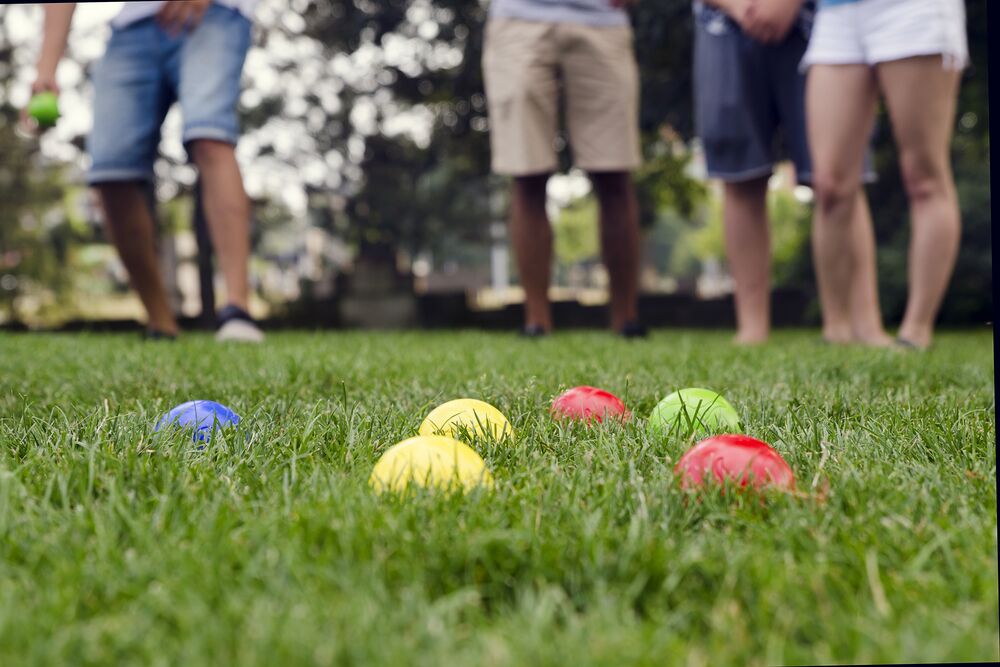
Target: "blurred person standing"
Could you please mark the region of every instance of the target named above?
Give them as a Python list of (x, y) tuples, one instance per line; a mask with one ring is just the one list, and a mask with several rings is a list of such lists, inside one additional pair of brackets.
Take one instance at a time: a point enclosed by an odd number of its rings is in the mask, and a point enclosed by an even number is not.
[[(724, 182), (723, 209), (727, 258), (734, 283), (738, 344), (760, 344), (768, 339), (771, 323), (771, 253), (767, 204), (768, 182), (781, 155), (776, 149), (780, 138), (786, 156), (793, 161), (798, 182), (809, 186), (813, 180), (805, 123), (805, 78), (798, 68), (806, 51), (815, 12), (815, 0), (696, 0), (693, 6), (695, 22), (694, 63), (695, 123), (706, 157), (708, 176)], [(889, 345), (892, 341), (883, 329), (878, 299), (873, 226), (860, 178), (844, 194), (855, 203), (849, 218), (843, 221), (844, 243), (858, 261), (842, 287), (845, 306), (845, 329), (835, 337), (825, 332), (828, 342), (858, 342), (871, 345)], [(869, 134), (860, 134), (862, 149)]]
[(836, 340), (848, 336), (845, 290), (861, 261), (852, 249), (847, 228), (858, 207), (852, 193), (860, 181), (864, 140), (873, 125), (880, 97), (885, 101), (898, 153), (903, 185), (909, 202), (911, 225), (908, 274), (909, 296), (897, 340), (902, 347), (925, 349), (932, 343), (935, 322), (957, 258), (961, 231), (960, 210), (950, 162), (950, 148), (961, 74), (968, 61), (964, 0), (821, 0), (815, 29), (802, 66), (808, 70), (807, 103), (809, 136), (815, 170), (816, 208), (814, 224), (814, 250), (823, 316), (824, 334)]
[(540, 336), (550, 332), (553, 325), (548, 291), (551, 275), (553, 236), (546, 209), (548, 180), (558, 167), (557, 142), (561, 102), (564, 106), (568, 137), (575, 165), (589, 174), (599, 203), (603, 259), (611, 281), (611, 327), (625, 337), (645, 336), (645, 328), (638, 322), (639, 246), (638, 202), (630, 173), (642, 163), (639, 142), (639, 74), (633, 50), (633, 34), (625, 7), (636, 0), (492, 0), (484, 45), (483, 70), (489, 108), (493, 171), (512, 177), (510, 227), (525, 298), (525, 336)]
[[(251, 16), (258, 0), (188, 0), (181, 2), (148, 1), (127, 3), (112, 21), (112, 34), (105, 53), (94, 69), (94, 125), (86, 143), (91, 162), (86, 182), (98, 190), (110, 234), (148, 315), (147, 335), (152, 338), (174, 338), (179, 331), (158, 266), (154, 240), (154, 224), (143, 189), (153, 179), (162, 123), (174, 102), (180, 103), (183, 119), (183, 143), (190, 159), (197, 166), (203, 186), (205, 211), (211, 238), (225, 282), (227, 303), (218, 313), (218, 341), (262, 342), (264, 336), (247, 311), (249, 298), (250, 206), (234, 151), (239, 135), (237, 112), (241, 74), (251, 40)], [(43, 39), (32, 92), (57, 91), (56, 70), (66, 48), (76, 3), (46, 5)]]

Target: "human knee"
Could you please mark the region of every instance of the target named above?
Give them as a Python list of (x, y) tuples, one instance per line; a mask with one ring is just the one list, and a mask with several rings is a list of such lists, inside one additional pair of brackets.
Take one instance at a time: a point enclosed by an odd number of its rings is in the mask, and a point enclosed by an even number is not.
[(850, 205), (856, 196), (858, 187), (857, 183), (853, 182), (848, 178), (832, 173), (817, 170), (814, 176), (812, 184), (816, 205), (823, 214), (831, 213)]
[(900, 166), (903, 185), (908, 197), (912, 201), (919, 201), (936, 197), (946, 191), (949, 177), (946, 160), (935, 159), (926, 152), (903, 152), (900, 156)]

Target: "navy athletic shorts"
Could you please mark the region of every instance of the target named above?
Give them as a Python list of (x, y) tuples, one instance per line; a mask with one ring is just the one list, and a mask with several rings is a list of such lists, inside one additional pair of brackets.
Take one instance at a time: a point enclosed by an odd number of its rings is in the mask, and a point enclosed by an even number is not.
[[(794, 162), (798, 183), (811, 185), (812, 171), (807, 139), (805, 105), (805, 75), (799, 68), (807, 47), (813, 18), (811, 5), (806, 7), (783, 43), (771, 45), (758, 43), (744, 34), (737, 24), (720, 11), (697, 2), (694, 6), (695, 24), (694, 75), (695, 119), (696, 131), (702, 143), (709, 177), (729, 182), (739, 182), (769, 176), (777, 162), (786, 158)], [(864, 182), (873, 182), (875, 178), (870, 152), (865, 158)]]

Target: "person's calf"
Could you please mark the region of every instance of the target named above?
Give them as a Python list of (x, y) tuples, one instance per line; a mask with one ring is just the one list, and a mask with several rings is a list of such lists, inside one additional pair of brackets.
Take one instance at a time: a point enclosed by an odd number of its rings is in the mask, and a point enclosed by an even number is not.
[(550, 303), (548, 297), (551, 269), (553, 237), (546, 209), (548, 174), (514, 177), (511, 188), (510, 227), (521, 284), (525, 294), (525, 330), (548, 332), (553, 326)]
[(854, 338), (850, 307), (851, 283), (856, 264), (851, 245), (851, 227), (856, 201), (857, 185), (852, 185), (845, 179), (825, 174), (817, 170), (813, 184), (816, 201), (812, 244), (823, 315), (823, 337), (828, 343), (845, 344), (853, 342)]
[(893, 345), (894, 341), (884, 330), (878, 292), (875, 237), (868, 202), (863, 190), (859, 188), (851, 222), (850, 249), (854, 262), (851, 278), (850, 297), (850, 312), (854, 341), (859, 344), (871, 347), (888, 347)]
[(179, 330), (161, 275), (155, 245), (154, 221), (149, 201), (140, 182), (114, 182), (97, 185), (109, 235), (128, 273), (131, 285), (136, 291), (147, 313), (149, 331), (174, 337)]
[(187, 147), (192, 161), (197, 165), (200, 170), (211, 169), (221, 164), (235, 163), (235, 146), (227, 142), (209, 139), (196, 139), (189, 142)]
[(600, 207), (600, 222), (603, 259), (611, 281), (611, 325), (614, 330), (623, 333), (637, 327), (640, 256), (640, 235), (637, 197), (631, 175), (627, 172), (590, 173)]
[(736, 344), (754, 345), (766, 342), (770, 332), (770, 240), (767, 211), (767, 177), (748, 181), (726, 183), (724, 190), (724, 218), (726, 251), (729, 269), (734, 281), (734, 293), (737, 327)]
[(201, 176), (204, 208), (213, 245), (225, 283), (228, 302), (245, 311), (249, 305), (249, 284), (248, 267), (250, 252), (250, 203), (243, 186), (242, 177), (233, 146), (229, 143), (212, 140), (193, 140), (188, 148)]

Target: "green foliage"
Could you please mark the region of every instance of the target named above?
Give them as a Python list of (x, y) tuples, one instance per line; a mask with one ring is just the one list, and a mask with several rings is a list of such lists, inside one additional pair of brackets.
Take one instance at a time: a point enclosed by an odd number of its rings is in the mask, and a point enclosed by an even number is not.
[(697, 233), (705, 223), (701, 219), (703, 212), (694, 218), (683, 217), (674, 210), (669, 208), (660, 211), (652, 228), (645, 233), (644, 243), (646, 258), (656, 269), (658, 274), (680, 280), (690, 280), (696, 278), (702, 266), (691, 248), (690, 238)]
[(775, 286), (794, 285), (796, 271), (810, 254), (809, 241), (812, 218), (810, 207), (798, 201), (792, 193), (786, 190), (773, 190), (768, 193), (768, 210), (770, 225), (772, 260), (772, 273)]
[[(663, 332), (638, 345), (603, 333), (573, 333), (527, 344), (507, 334), (275, 334), (261, 348), (219, 346), (200, 334), (168, 344), (145, 344), (133, 336), (0, 336), (0, 654), (5, 665), (497, 665), (774, 665), (985, 661), (998, 659), (996, 432), (991, 334), (943, 335), (928, 355), (818, 346), (816, 332), (778, 334), (772, 344), (750, 351), (729, 345), (729, 332)], [(690, 441), (649, 435), (645, 418), (666, 393), (692, 384), (717, 389), (738, 409), (747, 433), (772, 443), (794, 469), (801, 497), (689, 498), (679, 490), (672, 469)], [(405, 500), (375, 497), (366, 481), (377, 458), (391, 445), (413, 434), (430, 408), (456, 396), (480, 397), (498, 406), (512, 421), (515, 437), (504, 445), (474, 442), (497, 479), (496, 491), (461, 498), (418, 493)], [(195, 397), (219, 400), (242, 414), (241, 427), (200, 449), (183, 436), (153, 437), (153, 421), (173, 405)], [(588, 428), (555, 424), (547, 412), (553, 395), (579, 383), (601, 386), (623, 397), (636, 417), (628, 424)]]
[(38, 160), (38, 149), (15, 133), (18, 111), (6, 103), (0, 106), (0, 282), (0, 310), (7, 319), (19, 319), (17, 304), (20, 298), (30, 294), (46, 303), (65, 299), (71, 282), (68, 259), (70, 244), (80, 232), (79, 224), (73, 225), (66, 218), (64, 205), (67, 192), (60, 166), (47, 166)]
[(645, 132), (657, 132), (665, 125), (671, 127), (683, 137), (691, 137), (693, 133), (693, 83), (692, 78), (693, 20), (690, 0), (642, 0), (632, 9), (637, 59), (639, 64), (642, 88), (642, 102), (640, 116), (641, 126)]
[[(654, 254), (662, 254), (669, 259), (657, 263), (657, 268), (664, 274), (679, 278), (694, 279), (706, 260), (725, 261), (726, 255), (722, 199), (721, 194), (707, 193), (695, 216), (685, 217), (670, 208), (661, 210), (650, 236)], [(811, 219), (811, 209), (798, 201), (791, 192), (784, 190), (769, 190), (768, 195), (768, 211), (770, 222), (773, 285), (777, 287), (796, 285), (803, 265), (808, 263), (809, 249), (808, 244)]]
[(560, 263), (573, 264), (600, 258), (599, 208), (595, 197), (591, 195), (574, 202), (560, 211), (558, 218), (553, 222), (554, 242), (554, 252)]
[(686, 218), (691, 218), (706, 200), (708, 192), (704, 183), (691, 177), (688, 173), (690, 154), (682, 141), (662, 127), (660, 132), (646, 135), (644, 142), (644, 163), (634, 175), (640, 204), (640, 223), (645, 228), (652, 226), (663, 211), (674, 211)]

